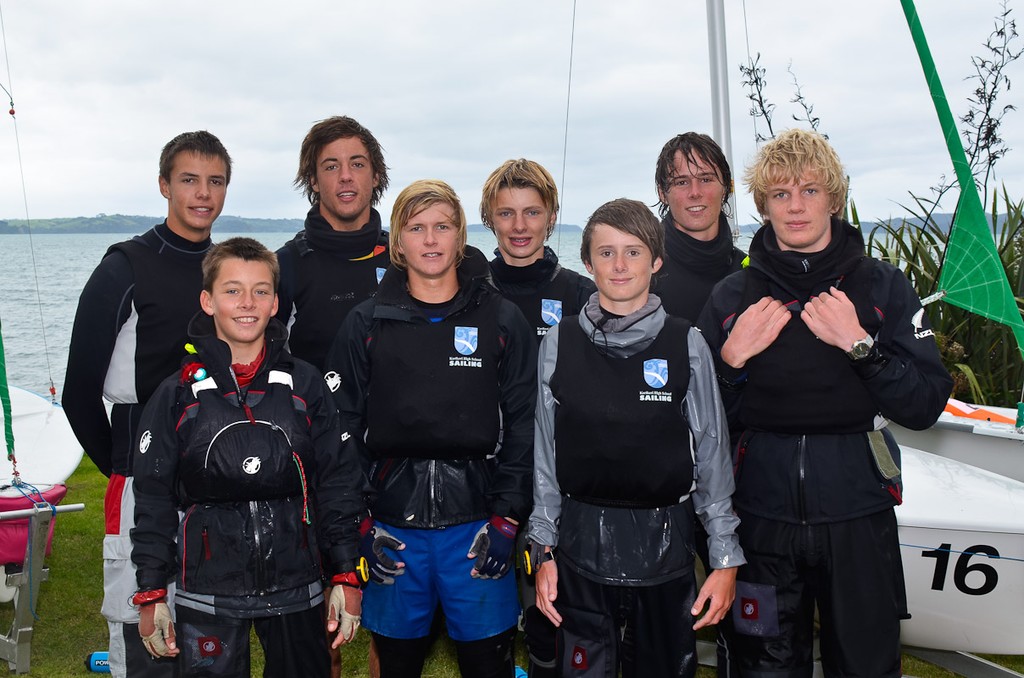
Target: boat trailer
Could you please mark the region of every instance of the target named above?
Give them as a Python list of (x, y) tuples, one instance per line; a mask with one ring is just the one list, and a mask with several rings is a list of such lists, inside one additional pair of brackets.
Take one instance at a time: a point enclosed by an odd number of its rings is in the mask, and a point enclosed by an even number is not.
[(6, 584), (15, 590), (13, 599), (15, 610), (14, 618), (10, 630), (0, 636), (0, 659), (6, 659), (12, 672), (19, 674), (29, 673), (30, 668), (30, 647), (35, 616), (35, 603), (38, 599), (41, 582), (48, 579), (49, 570), (44, 564), (47, 540), (51, 523), (57, 513), (84, 511), (84, 503), (56, 506), (45, 502), (38, 502), (31, 508), (0, 512), (0, 521), (28, 518), (28, 537), (22, 571), (10, 574), (0, 571), (0, 576), (6, 577)]

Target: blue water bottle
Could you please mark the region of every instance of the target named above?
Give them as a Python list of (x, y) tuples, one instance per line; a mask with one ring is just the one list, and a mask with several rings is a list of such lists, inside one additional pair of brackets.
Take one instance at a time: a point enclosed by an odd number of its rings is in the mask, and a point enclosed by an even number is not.
[(108, 651), (95, 651), (85, 657), (85, 666), (89, 671), (97, 673), (111, 673), (109, 665)]

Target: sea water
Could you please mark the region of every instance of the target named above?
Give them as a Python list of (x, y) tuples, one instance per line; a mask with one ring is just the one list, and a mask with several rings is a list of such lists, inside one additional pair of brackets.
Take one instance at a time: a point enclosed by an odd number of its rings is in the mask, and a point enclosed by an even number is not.
[[(3, 339), (8, 383), (41, 394), (47, 393), (52, 379), (59, 399), (62, 392), (72, 326), (82, 288), (110, 245), (128, 238), (127, 234), (2, 234), (0, 238), (0, 329)], [(579, 256), (581, 231), (560, 230), (553, 235), (548, 244), (557, 252), (564, 267), (585, 272)], [(293, 237), (294, 233), (256, 233), (238, 234), (218, 233), (215, 229), (214, 240), (219, 241), (235, 235), (246, 235), (257, 239), (274, 251)], [(488, 231), (470, 231), (469, 244), (481, 249), (490, 259), (496, 244), (494, 236)]]

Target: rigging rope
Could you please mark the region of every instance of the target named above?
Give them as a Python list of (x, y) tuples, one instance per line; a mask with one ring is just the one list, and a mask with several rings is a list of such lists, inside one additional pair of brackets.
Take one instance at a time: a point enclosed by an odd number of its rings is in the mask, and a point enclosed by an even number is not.
[[(26, 230), (29, 238), (29, 248), (35, 292), (40, 323), (40, 335), (43, 345), (44, 355), (49, 383), (49, 391), (52, 403), (57, 404), (56, 392), (50, 360), (45, 321), (43, 313), (37, 263), (34, 250), (33, 232), (29, 212), (24, 170), (13, 93), (13, 82), (11, 76), (10, 61), (7, 49), (7, 42), (3, 14), (2, 3), (0, 3), (0, 39), (2, 39), (8, 86), (3, 88), (9, 100), (9, 113), (14, 126), (14, 134), (25, 215)], [(1, 375), (6, 389), (6, 371)], [(13, 455), (13, 448), (9, 451)]]
[[(566, 108), (563, 141), (562, 167), (559, 191), (560, 202), (559, 217), (564, 213), (565, 199), (565, 180), (570, 109), (572, 73), (574, 45), (576, 6), (576, 0), (574, 0), (572, 14), (570, 38), (570, 47), (567, 82), (567, 89)], [(562, 221), (560, 217), (558, 225), (558, 234), (556, 238), (556, 248), (560, 253), (561, 227)]]

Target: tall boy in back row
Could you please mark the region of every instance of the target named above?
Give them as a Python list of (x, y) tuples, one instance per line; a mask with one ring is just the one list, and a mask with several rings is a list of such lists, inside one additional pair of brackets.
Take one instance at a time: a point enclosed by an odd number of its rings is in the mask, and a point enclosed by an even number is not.
[[(63, 406), (77, 438), (98, 469), (109, 478), (105, 499), (104, 594), (102, 613), (108, 622), (110, 669), (113, 676), (173, 676), (176, 667), (173, 661), (153, 663), (138, 637), (138, 610), (129, 602), (135, 589), (135, 573), (131, 561), (130, 531), (134, 524), (132, 485), (132, 452), (143, 407), (161, 381), (177, 369), (189, 319), (199, 310), (199, 295), (202, 288), (201, 261), (209, 248), (211, 227), (223, 208), (231, 172), (231, 159), (221, 142), (207, 131), (181, 133), (165, 145), (160, 155), (158, 184), (168, 208), (166, 220), (141, 236), (113, 245), (90, 277), (81, 295), (71, 338)], [(109, 421), (103, 400), (113, 403)]]
[(663, 146), (656, 164), (655, 182), (659, 200), (659, 210), (665, 234), (665, 265), (654, 275), (651, 291), (658, 295), (669, 314), (695, 321), (715, 284), (728, 275), (741, 269), (745, 254), (735, 246), (727, 218), (728, 199), (734, 189), (730, 167), (720, 146), (708, 135), (687, 131), (674, 137)]
[(698, 322), (717, 359), (718, 373), (733, 435), (736, 488), (733, 503), (741, 520), (738, 534), (749, 561), (738, 573), (733, 654), (744, 676), (811, 677), (815, 605), (819, 613), (822, 667), (826, 676), (900, 677), (899, 621), (908, 614), (894, 508), (901, 500), (900, 451), (886, 425), (889, 418), (911, 429), (923, 429), (937, 421), (953, 384), (943, 365), (919, 299), (905, 276), (892, 265), (866, 256), (861, 232), (840, 218), (847, 192), (846, 172), (828, 141), (813, 131), (789, 130), (764, 146), (744, 177), (765, 222), (750, 245), (750, 266), (717, 284)]
[(358, 304), (375, 293), (389, 262), (387, 231), (383, 230), (380, 214), (375, 208), (388, 186), (388, 171), (380, 144), (370, 131), (349, 116), (335, 116), (315, 123), (303, 139), (295, 181), (311, 204), (302, 231), (277, 251), (281, 272), (278, 319), (287, 325), (289, 332), (289, 351), (322, 370), (332, 341), (346, 315)]
[[(545, 244), (554, 231), (559, 208), (557, 188), (551, 174), (542, 166), (530, 159), (507, 160), (493, 171), (484, 184), (480, 206), (482, 222), (494, 232), (498, 246), (489, 265), (492, 281), (504, 297), (516, 304), (536, 331), (538, 345), (552, 326), (557, 326), (563, 318), (579, 314), (596, 288), (590, 279), (560, 265), (555, 251)], [(543, 678), (556, 676), (555, 629), (534, 603), (535, 593), (530, 577), (520, 576), (520, 596), (524, 606), (523, 624), (529, 657), (529, 678)], [(525, 531), (520, 532), (520, 542), (525, 545)]]

